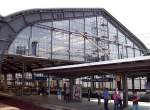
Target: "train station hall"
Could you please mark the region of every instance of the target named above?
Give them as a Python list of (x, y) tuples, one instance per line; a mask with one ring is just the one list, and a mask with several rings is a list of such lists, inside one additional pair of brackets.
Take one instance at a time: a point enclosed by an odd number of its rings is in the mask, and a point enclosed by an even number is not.
[[(45, 103), (49, 103), (53, 106), (68, 106), (75, 109), (55, 109), (58, 110), (89, 110), (88, 108), (95, 110), (103, 105), (98, 106), (97, 103), (103, 103), (103, 92), (106, 88), (110, 93), (111, 105), (112, 107), (113, 99), (113, 93), (118, 89), (122, 94), (122, 102), (125, 109), (129, 107), (132, 100), (131, 97), (133, 92), (136, 91), (140, 96), (140, 103), (146, 102), (150, 104), (150, 51), (143, 42), (120, 22), (107, 11), (102, 8), (50, 8), (48, 9), (34, 9), (26, 10), (14, 13), (7, 16), (0, 16), (0, 99), (0, 103), (7, 102), (6, 99), (13, 104), (13, 100), (22, 101), (31, 103), (35, 102), (35, 105), (41, 105), (38, 103), (42, 103), (44, 107), (48, 109), (49, 105)], [(150, 110), (150, 107), (147, 103), (147, 108), (142, 110)], [(99, 99), (97, 100), (97, 94), (101, 94)], [(79, 109), (78, 105), (83, 107)], [(50, 110), (55, 110), (54, 108), (50, 108)]]

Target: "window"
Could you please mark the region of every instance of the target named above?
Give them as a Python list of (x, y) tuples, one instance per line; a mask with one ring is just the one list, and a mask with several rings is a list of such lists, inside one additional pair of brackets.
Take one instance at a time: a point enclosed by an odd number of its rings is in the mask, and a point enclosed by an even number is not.
[(53, 41), (52, 45), (53, 49), (52, 52), (52, 58), (59, 59), (64, 59), (69, 60), (69, 33), (59, 32), (61, 31), (53, 31)]
[(82, 33), (84, 32), (84, 20), (82, 19), (77, 19), (73, 20), (70, 20), (70, 30), (71, 32)]

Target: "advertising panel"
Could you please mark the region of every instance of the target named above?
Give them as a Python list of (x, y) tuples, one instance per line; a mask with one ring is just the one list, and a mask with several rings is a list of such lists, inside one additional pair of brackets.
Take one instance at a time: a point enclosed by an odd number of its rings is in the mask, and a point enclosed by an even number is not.
[(74, 85), (73, 88), (73, 100), (77, 101), (81, 101), (82, 99), (82, 90), (81, 85)]

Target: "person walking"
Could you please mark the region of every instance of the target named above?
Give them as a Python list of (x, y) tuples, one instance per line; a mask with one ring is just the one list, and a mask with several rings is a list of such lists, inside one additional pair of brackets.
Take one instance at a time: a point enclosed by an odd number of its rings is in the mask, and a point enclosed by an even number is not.
[(132, 101), (133, 103), (132, 110), (139, 110), (139, 106), (138, 103), (140, 98), (139, 97), (136, 91), (133, 92)]
[(109, 110), (108, 106), (108, 102), (110, 97), (108, 90), (108, 88), (105, 88), (103, 93), (104, 103), (104, 110)]

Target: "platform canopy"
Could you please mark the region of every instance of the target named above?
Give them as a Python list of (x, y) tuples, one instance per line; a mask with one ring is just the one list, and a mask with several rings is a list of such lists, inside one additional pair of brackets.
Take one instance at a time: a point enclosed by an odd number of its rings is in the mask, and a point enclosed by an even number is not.
[(80, 64), (68, 65), (64, 66), (52, 67), (44, 68), (34, 69), (31, 71), (38, 73), (42, 73), (49, 74), (54, 76), (63, 77), (79, 77), (95, 75), (110, 74), (120, 74), (124, 73), (128, 75), (128, 77), (136, 77), (141, 76), (139, 77), (150, 75), (150, 56), (142, 56), (140, 57), (130, 58), (115, 60), (99, 62), (88, 63)]
[(48, 59), (43, 57), (31, 56), (21, 55), (17, 55), (5, 54), (4, 58), (2, 62), (2, 68), (3, 74), (7, 74), (11, 73), (13, 74), (18, 73), (22, 73), (23, 69), (23, 64), (25, 67), (25, 71), (28, 72), (32, 72), (33, 69), (40, 68), (59, 66), (66, 65), (77, 64), (81, 63), (80, 64), (84, 62), (75, 61), (63, 60), (58, 59), (60, 60), (56, 59)]

